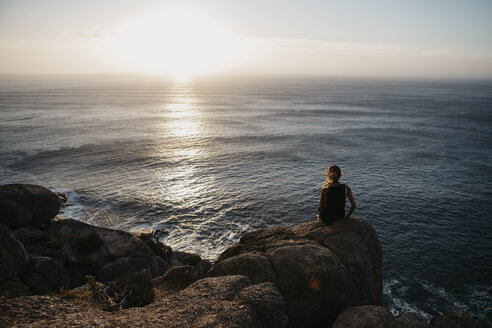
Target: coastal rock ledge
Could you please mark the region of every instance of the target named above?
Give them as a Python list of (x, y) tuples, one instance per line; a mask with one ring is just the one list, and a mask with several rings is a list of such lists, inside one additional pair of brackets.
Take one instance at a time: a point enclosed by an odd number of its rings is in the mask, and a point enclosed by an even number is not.
[(362, 219), (353, 218), (349, 220), (340, 220), (329, 226), (315, 221), (302, 223), (292, 227), (274, 227), (252, 232), (243, 236), (237, 244), (223, 252), (208, 273), (209, 276), (214, 276), (238, 274), (246, 276), (255, 283), (270, 282), (275, 283), (286, 302), (287, 313), (291, 327), (325, 327), (330, 325), (344, 309), (351, 306), (370, 305), (380, 305), (382, 298), (382, 251), (375, 231)]
[(234, 245), (222, 253), (214, 264), (197, 255), (173, 250), (159, 241), (155, 232), (137, 234), (94, 226), (78, 221), (55, 218), (66, 199), (38, 185), (0, 185), (0, 327), (237, 327), (292, 328), (307, 327), (402, 328), (479, 327), (474, 321), (462, 313), (448, 313), (429, 321), (416, 313), (403, 313), (395, 317), (385, 308), (380, 307), (382, 296), (382, 250), (375, 232), (369, 224), (361, 219), (342, 220), (328, 226), (318, 222), (306, 222), (290, 227), (273, 227), (247, 233)]

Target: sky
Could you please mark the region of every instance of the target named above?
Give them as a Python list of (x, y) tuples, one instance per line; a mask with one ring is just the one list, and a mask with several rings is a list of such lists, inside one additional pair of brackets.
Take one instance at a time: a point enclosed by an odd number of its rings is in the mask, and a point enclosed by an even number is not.
[(256, 74), (279, 75), (385, 77), (492, 79), (492, 0), (435, 0), (431, 1), (373, 0), (337, 1), (293, 0), (200, 0), (192, 1), (62, 0), (0, 0), (0, 74), (146, 73), (183, 77), (211, 74)]

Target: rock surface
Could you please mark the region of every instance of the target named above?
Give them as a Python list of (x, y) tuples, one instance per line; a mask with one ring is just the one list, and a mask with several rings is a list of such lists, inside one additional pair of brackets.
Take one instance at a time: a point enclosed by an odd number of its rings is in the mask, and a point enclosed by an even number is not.
[(278, 291), (273, 284), (269, 283), (254, 285), (244, 276), (227, 276), (199, 280), (185, 289), (177, 293), (169, 295), (158, 295), (155, 302), (142, 308), (131, 308), (113, 312), (105, 312), (89, 303), (90, 297), (82, 292), (73, 299), (64, 299), (59, 297), (33, 296), (1, 301), (0, 306), (0, 326), (31, 327), (164, 327), (168, 328), (189, 327), (221, 327), (225, 328), (262, 327), (281, 328), (287, 326), (287, 318), (284, 311), (284, 302)]
[(59, 261), (48, 257), (36, 257), (38, 256), (32, 258), (30, 267), (25, 275), (24, 280), (27, 286), (29, 286), (32, 292), (38, 294), (43, 294), (57, 291), (62, 288), (67, 290), (69, 286), (69, 278), (67, 272)]
[(361, 306), (357, 307), (350, 307), (345, 309), (336, 320), (330, 328), (428, 328), (428, 322), (423, 316), (416, 313), (405, 312), (395, 317), (393, 317), (392, 313), (384, 307), (376, 306)]
[(194, 282), (202, 278), (200, 274), (193, 266), (186, 265), (184, 266), (176, 266), (169, 269), (162, 277), (158, 283), (166, 288), (180, 290), (188, 286)]
[(461, 312), (447, 312), (440, 316), (433, 318), (429, 324), (429, 328), (480, 328), (480, 325), (474, 320), (465, 314)]
[(23, 227), (27, 225), (31, 222), (32, 218), (32, 214), (26, 209), (15, 202), (11, 200), (7, 199), (2, 199), (0, 202), (0, 224), (4, 224), (10, 228), (18, 228)]
[(170, 266), (162, 258), (147, 253), (137, 252), (131, 254), (127, 257), (121, 257), (107, 264), (97, 271), (97, 277), (99, 281), (105, 282), (110, 281), (136, 271), (147, 270), (152, 277), (154, 278), (162, 274), (168, 270)]
[[(181, 252), (174, 253), (170, 247), (159, 242), (154, 233), (146, 233), (134, 234), (123, 231), (98, 227), (74, 220), (52, 220), (59, 211), (61, 197), (40, 186), (30, 185), (0, 185), (0, 222), (8, 224), (10, 228), (0, 226), (0, 281), (8, 282), (9, 290), (5, 294), (2, 290), (2, 295), (25, 295), (30, 292), (37, 294), (43, 294), (55, 291), (61, 288), (74, 288), (86, 282), (85, 275), (93, 275), (102, 282), (111, 281), (142, 270), (147, 271), (153, 278), (163, 275), (171, 266), (192, 265), (194, 272), (192, 279), (187, 278), (187, 284), (182, 284), (181, 289), (205, 275), (211, 266), (211, 262), (201, 259), (200, 255)], [(5, 288), (4, 283), (0, 287)]]
[(411, 312), (403, 312), (396, 316), (394, 321), (395, 323), (395, 327), (410, 328), (427, 328), (429, 324), (428, 320), (422, 315), (417, 313)]
[(148, 246), (138, 238), (132, 234), (123, 231), (99, 227), (91, 225), (71, 219), (61, 220), (51, 222), (47, 229), (48, 232), (53, 239), (69, 245), (77, 262), (82, 265), (91, 268), (94, 272), (115, 259), (125, 257), (133, 253), (140, 253), (153, 254)]
[(390, 311), (383, 307), (377, 306), (360, 306), (358, 307), (350, 307), (345, 309), (336, 320), (331, 327), (334, 328), (394, 328), (394, 319)]
[[(0, 200), (7, 200), (15, 202), (24, 209), (30, 212), (32, 217), (29, 223), (31, 225), (38, 228), (46, 224), (54, 217), (58, 214), (60, 207), (60, 201), (58, 197), (49, 190), (43, 187), (35, 185), (17, 184), (12, 184), (8, 185), (4, 185), (0, 186)], [(20, 221), (18, 226), (21, 226)]]
[(292, 327), (324, 327), (333, 322), (345, 307), (371, 304), (380, 305), (382, 297), (382, 275), (381, 271), (382, 259), (381, 248), (375, 231), (361, 219), (340, 220), (329, 226), (319, 222), (306, 222), (290, 228), (282, 227), (275, 227), (252, 232), (243, 236), (237, 244), (223, 252), (209, 272), (210, 276), (233, 274), (242, 274), (256, 282), (270, 281), (275, 283), (286, 301), (287, 312)]
[(275, 282), (277, 281), (275, 273), (271, 264), (267, 257), (259, 253), (251, 252), (249, 253), (245, 253), (225, 259), (217, 263), (209, 270), (208, 274), (211, 276), (216, 276), (240, 274), (247, 276), (253, 283), (269, 282)]
[(17, 240), (8, 230), (0, 226), (0, 277), (19, 276), (26, 268), (29, 262), (29, 255), (26, 251), (22, 243)]

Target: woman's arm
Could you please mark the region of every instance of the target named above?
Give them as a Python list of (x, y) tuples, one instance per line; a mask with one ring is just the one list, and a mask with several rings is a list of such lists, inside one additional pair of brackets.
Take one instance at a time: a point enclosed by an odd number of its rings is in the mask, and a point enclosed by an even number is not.
[(349, 186), (347, 184), (346, 186), (347, 196), (351, 204), (351, 206), (347, 214), (346, 219), (349, 220), (356, 207), (356, 204), (354, 199), (353, 196), (352, 192)]
[(324, 204), (324, 189), (322, 189), (320, 199), (318, 205), (318, 214), (317, 219), (320, 220), (319, 213), (320, 215), (321, 208), (323, 208)]

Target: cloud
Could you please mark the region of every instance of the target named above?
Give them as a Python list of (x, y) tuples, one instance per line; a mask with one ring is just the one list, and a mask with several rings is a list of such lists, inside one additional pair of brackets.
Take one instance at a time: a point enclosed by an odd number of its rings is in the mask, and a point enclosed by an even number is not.
[(254, 56), (248, 67), (252, 70), (274, 73), (320, 75), (388, 76), (435, 77), (469, 77), (492, 78), (492, 56), (488, 54), (442, 49), (420, 48), (403, 45), (344, 42), (337, 42), (308, 39), (258, 39), (248, 39), (249, 46)]

